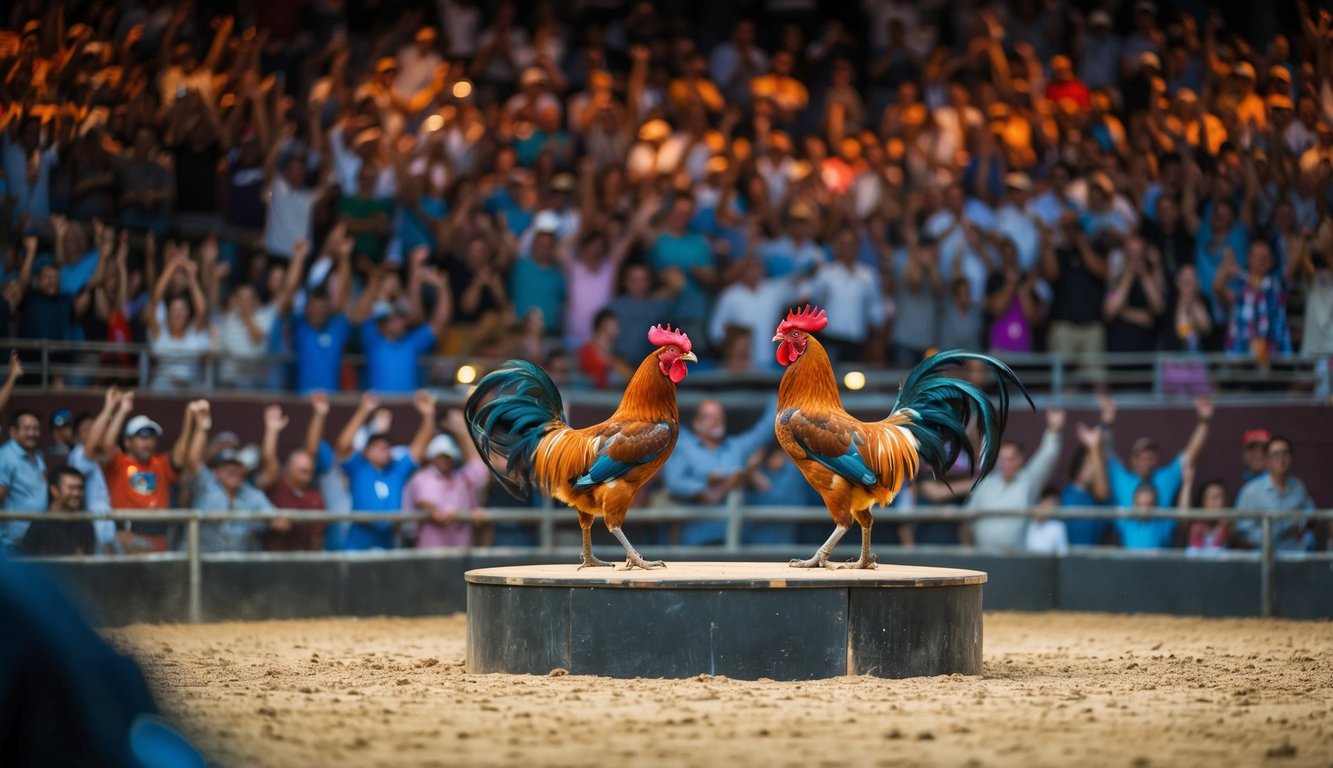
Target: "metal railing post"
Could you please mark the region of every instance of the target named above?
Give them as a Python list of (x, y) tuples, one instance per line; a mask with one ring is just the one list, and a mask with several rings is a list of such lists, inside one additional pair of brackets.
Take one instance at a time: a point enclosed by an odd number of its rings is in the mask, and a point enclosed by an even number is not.
[(1051, 370), (1050, 389), (1053, 394), (1058, 394), (1062, 392), (1064, 387), (1064, 358), (1058, 354), (1051, 357)]
[(733, 553), (740, 552), (742, 524), (742, 491), (734, 488), (726, 497), (725, 507), (727, 512), (727, 524), (724, 543), (725, 552)]
[(41, 356), (40, 360), (41, 372), (41, 385), (43, 389), (49, 388), (50, 376), (50, 355), (49, 346), (44, 343), (41, 348)]
[(188, 618), (191, 623), (200, 623), (202, 619), (202, 570), (200, 556), (199, 529), (199, 520), (197, 515), (187, 522), (188, 593)]
[(1152, 391), (1154, 396), (1159, 398), (1163, 395), (1164, 389), (1164, 374), (1165, 354), (1158, 353), (1153, 356), (1153, 378)]
[(555, 510), (553, 501), (549, 497), (543, 499), (542, 510), (543, 515), (539, 527), (539, 547), (546, 552), (552, 552), (555, 548)]
[(140, 349), (138, 356), (139, 382), (139, 386), (144, 388), (149, 387), (151, 370), (150, 367), (150, 356), (147, 346)]
[(1270, 618), (1274, 616), (1275, 591), (1275, 566), (1272, 512), (1266, 512), (1262, 519), (1261, 564), (1260, 578), (1261, 598), (1260, 612), (1262, 618)]

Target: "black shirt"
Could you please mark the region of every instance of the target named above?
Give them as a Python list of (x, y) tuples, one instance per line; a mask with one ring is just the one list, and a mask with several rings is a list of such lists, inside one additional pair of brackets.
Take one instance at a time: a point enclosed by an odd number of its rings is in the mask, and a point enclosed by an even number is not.
[(91, 521), (69, 523), (49, 521), (34, 521), (29, 527), (20, 547), (25, 554), (38, 556), (55, 555), (95, 554), (95, 538), (93, 525)]
[(176, 182), (176, 209), (178, 213), (203, 214), (217, 213), (220, 209), (218, 194), (219, 187), (218, 178), (219, 165), (224, 153), (218, 142), (213, 141), (201, 149), (196, 149), (186, 142), (172, 147)]
[(1104, 280), (1089, 273), (1079, 249), (1065, 246), (1055, 248), (1055, 256), (1059, 264), (1059, 276), (1052, 286), (1053, 301), (1050, 316), (1051, 320), (1083, 324), (1101, 321), (1103, 301), (1106, 289)]
[(24, 298), (19, 325), (19, 337), (28, 339), (68, 340), (71, 336), (73, 309), (73, 299), (68, 296), (51, 296), (35, 291), (30, 291)]

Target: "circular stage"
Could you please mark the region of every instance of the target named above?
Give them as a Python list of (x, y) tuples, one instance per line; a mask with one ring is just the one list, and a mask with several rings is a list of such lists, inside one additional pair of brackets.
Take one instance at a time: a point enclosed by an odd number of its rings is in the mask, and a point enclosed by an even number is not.
[(781, 563), (669, 562), (667, 568), (648, 571), (553, 565), (487, 568), (467, 571), (467, 671), (474, 673), (547, 674), (558, 668), (570, 673), (616, 677), (680, 678), (708, 674), (744, 679), (798, 680), (862, 674), (893, 678), (982, 672), (982, 587), (988, 576), (980, 571), (881, 564), (876, 570), (796, 569)]

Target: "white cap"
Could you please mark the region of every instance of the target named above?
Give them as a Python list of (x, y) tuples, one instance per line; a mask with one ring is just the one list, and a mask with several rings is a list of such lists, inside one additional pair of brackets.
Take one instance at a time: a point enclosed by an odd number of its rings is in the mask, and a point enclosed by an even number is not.
[(439, 434), (434, 437), (428, 445), (426, 452), (427, 459), (434, 459), (440, 456), (448, 456), (452, 458), (456, 461), (460, 459), (461, 453), (456, 441), (449, 435), (445, 434)]
[(534, 216), (533, 228), (536, 233), (555, 233), (560, 229), (561, 221), (560, 216), (552, 210), (542, 210)]
[(124, 436), (133, 436), (143, 430), (147, 429), (155, 432), (160, 437), (163, 433), (161, 426), (156, 422), (147, 416), (142, 414), (132, 417), (124, 428)]

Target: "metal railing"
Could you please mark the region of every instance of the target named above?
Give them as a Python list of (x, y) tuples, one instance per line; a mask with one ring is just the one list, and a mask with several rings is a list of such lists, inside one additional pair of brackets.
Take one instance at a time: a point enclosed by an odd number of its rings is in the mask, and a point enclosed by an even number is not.
[[(188, 564), (188, 617), (191, 622), (202, 621), (202, 561), (206, 556), (200, 548), (200, 526), (237, 521), (266, 522), (281, 519), (294, 523), (420, 523), (430, 521), (425, 513), (387, 513), (365, 512), (337, 513), (285, 510), (258, 512), (210, 511), (175, 509), (159, 511), (115, 511), (104, 514), (61, 514), (45, 512), (0, 512), (0, 526), (11, 521), (43, 521), (81, 523), (100, 521), (143, 522), (185, 526), (183, 555)], [(1273, 617), (1276, 600), (1276, 559), (1275, 522), (1288, 520), (1333, 521), (1333, 509), (1301, 512), (1293, 511), (1218, 509), (1209, 510), (1168, 508), (1141, 510), (1110, 507), (1060, 507), (1049, 511), (1054, 519), (1170, 519), (1182, 521), (1261, 520), (1262, 534), (1257, 553), (1240, 552), (1257, 555), (1260, 565), (1260, 612), (1263, 617)], [(636, 508), (630, 521), (635, 524), (716, 520), (727, 521), (723, 543), (715, 549), (731, 554), (743, 552), (742, 533), (745, 522), (791, 522), (830, 521), (826, 508), (803, 506), (748, 506), (739, 502), (739, 494), (733, 493), (727, 504), (716, 506), (659, 506)], [(486, 523), (509, 522), (538, 525), (538, 545), (531, 550), (551, 554), (561, 550), (556, 543), (556, 525), (573, 526), (574, 518), (570, 510), (547, 503), (537, 508), (487, 508), (482, 511)], [(926, 507), (906, 511), (880, 510), (875, 521), (881, 525), (921, 522), (964, 523), (986, 518), (1034, 517), (1033, 509), (971, 510), (959, 507)], [(105, 556), (69, 556), (82, 559), (101, 558)], [(1132, 550), (1137, 554), (1164, 550)], [(138, 555), (130, 557), (159, 557), (163, 555)], [(241, 557), (258, 553), (238, 553)], [(345, 553), (327, 553), (336, 557)]]
[[(1291, 400), (1325, 399), (1330, 395), (1330, 358), (1310, 358), (1291, 355), (1275, 357), (1261, 365), (1252, 357), (1214, 353), (1149, 352), (1145, 353), (1108, 353), (1092, 358), (1044, 354), (1001, 354), (1031, 391), (1057, 393), (1103, 383), (1112, 389), (1150, 395), (1155, 399), (1174, 396), (1200, 394), (1205, 388), (1227, 396)], [(152, 379), (154, 358), (147, 344), (9, 339), (4, 342), (7, 347), (36, 353), (29, 372), (43, 388), (49, 388), (57, 377), (88, 383), (120, 383), (147, 387)], [(224, 361), (255, 369), (275, 369), (296, 362), (290, 353), (240, 357), (211, 352), (199, 355), (200, 377), (193, 390), (207, 392), (229, 388), (219, 378), (219, 369)], [(424, 356), (418, 362), (424, 384), (439, 387), (468, 383), (459, 381), (459, 370), (470, 365), (475, 373), (483, 373), (498, 360), (479, 356)], [(781, 375), (780, 371), (734, 372), (701, 370), (691, 375), (692, 389), (774, 389)], [(860, 395), (894, 394), (906, 370), (895, 368), (868, 369), (853, 363), (838, 366), (840, 374), (856, 369), (865, 375)], [(363, 356), (347, 354), (343, 360), (355, 366), (365, 365)], [(586, 383), (576, 373), (570, 384), (575, 388)]]

